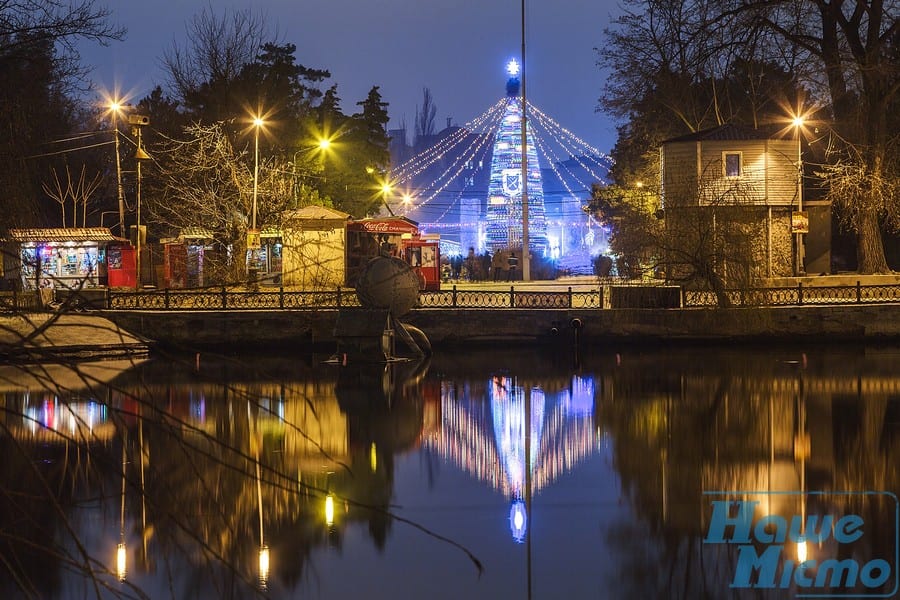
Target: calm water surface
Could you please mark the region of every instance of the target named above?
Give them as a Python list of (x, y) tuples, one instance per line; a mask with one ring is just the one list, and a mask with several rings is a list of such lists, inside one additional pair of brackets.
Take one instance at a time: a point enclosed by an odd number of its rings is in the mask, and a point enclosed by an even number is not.
[[(813, 347), (774, 349), (629, 348), (577, 357), (570, 351), (478, 351), (439, 354), (427, 362), (353, 368), (324, 364), (323, 357), (218, 358), (210, 355), (62, 367), (0, 368), (0, 597), (301, 598), (788, 598), (808, 594), (892, 596), (896, 592), (898, 460), (900, 453), (900, 349)], [(759, 559), (747, 583), (775, 589), (740, 589), (748, 557)], [(753, 525), (741, 541), (737, 515), (748, 509)], [(834, 581), (826, 560), (848, 561)], [(720, 517), (731, 519), (718, 539), (714, 531)], [(804, 524), (817, 521), (791, 534), (791, 517)], [(852, 537), (847, 516), (859, 520)], [(774, 556), (770, 572), (762, 557)]]

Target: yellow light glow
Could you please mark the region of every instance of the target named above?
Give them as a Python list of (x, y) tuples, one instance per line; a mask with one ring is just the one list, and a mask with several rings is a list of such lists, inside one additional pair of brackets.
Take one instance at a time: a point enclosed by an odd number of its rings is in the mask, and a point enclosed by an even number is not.
[(801, 537), (797, 543), (797, 552), (798, 564), (806, 561), (808, 556), (807, 545), (807, 541)]
[(127, 574), (127, 554), (124, 542), (117, 545), (116, 560), (116, 570), (119, 581), (125, 581)]
[(386, 183), (382, 185), (381, 189), (384, 194), (388, 194), (392, 192), (392, 187), (390, 184)]
[(642, 188), (644, 184), (643, 183), (642, 181), (639, 181), (635, 184), (638, 189)]
[(260, 586), (265, 589), (267, 586), (269, 576), (270, 564), (269, 548), (266, 546), (262, 546), (259, 551), (259, 576)]
[(377, 453), (376, 444), (373, 442), (370, 447), (370, 463), (371, 471), (374, 472), (377, 470)]
[(801, 115), (799, 116), (795, 116), (792, 120), (792, 125), (797, 128), (799, 128), (803, 126), (805, 122), (805, 118)]
[(327, 494), (325, 501), (325, 521), (328, 526), (333, 525), (334, 521), (334, 498), (332, 494)]
[(408, 204), (412, 203), (412, 197), (408, 194), (404, 194), (402, 199), (403, 203), (408, 205)]
[(120, 103), (116, 101), (112, 101), (109, 106), (110, 111), (118, 112), (120, 111), (122, 107)]
[(254, 117), (253, 121), (253, 125), (258, 128), (264, 126), (265, 122), (262, 118), (258, 117)]
[(329, 148), (331, 144), (331, 142), (328, 138), (324, 138), (319, 140), (318, 144), (319, 148), (324, 150)]

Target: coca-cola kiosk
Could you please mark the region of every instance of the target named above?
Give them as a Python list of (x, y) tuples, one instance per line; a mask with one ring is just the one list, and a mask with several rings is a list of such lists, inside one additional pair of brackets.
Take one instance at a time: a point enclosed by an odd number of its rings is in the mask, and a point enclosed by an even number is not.
[(403, 217), (392, 217), (388, 218), (372, 218), (350, 221), (346, 224), (346, 252), (345, 285), (355, 287), (359, 274), (368, 261), (377, 256), (392, 256), (403, 260), (404, 237), (408, 239), (418, 236), (418, 223)]
[(415, 235), (410, 238), (403, 237), (402, 242), (403, 259), (411, 266), (418, 276), (423, 290), (428, 291), (440, 291), (440, 262), (439, 237), (429, 235), (423, 236)]

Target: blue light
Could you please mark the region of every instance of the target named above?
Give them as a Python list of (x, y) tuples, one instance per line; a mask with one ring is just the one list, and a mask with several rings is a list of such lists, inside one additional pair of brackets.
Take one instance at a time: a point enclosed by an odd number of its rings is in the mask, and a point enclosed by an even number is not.
[(509, 518), (511, 532), (514, 540), (518, 543), (523, 543), (525, 539), (527, 528), (527, 514), (524, 501), (518, 498), (512, 501)]
[(514, 77), (519, 74), (520, 70), (520, 66), (516, 59), (514, 58), (507, 63), (507, 71), (510, 76)]

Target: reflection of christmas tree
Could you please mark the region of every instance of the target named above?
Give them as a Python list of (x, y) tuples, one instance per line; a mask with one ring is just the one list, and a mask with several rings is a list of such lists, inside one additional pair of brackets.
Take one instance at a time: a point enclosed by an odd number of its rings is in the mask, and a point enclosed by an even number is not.
[[(522, 247), (522, 194), (521, 131), (522, 103), (519, 93), (519, 80), (513, 73), (507, 84), (506, 107), (495, 137), (488, 190), (487, 221), (487, 247), (492, 250)], [(547, 247), (547, 225), (545, 216), (542, 179), (531, 128), (527, 127), (527, 189), (529, 228), (529, 246), (536, 255), (543, 255)]]
[[(453, 385), (442, 386), (441, 425), (433, 434), (423, 438), (424, 445), (437, 451), (438, 455), (509, 497), (511, 501), (509, 523), (514, 539), (523, 541), (528, 517), (525, 511), (526, 477), (530, 476), (532, 497), (591, 456), (597, 450), (598, 436), (593, 416), (595, 390), (593, 379), (575, 376), (563, 386), (553, 385), (561, 391), (550, 394), (544, 392), (542, 386), (532, 384), (520, 385), (513, 377), (497, 376), (492, 378), (483, 397), (457, 396), (457, 388)], [(530, 452), (526, 456), (526, 429), (530, 434)], [(526, 394), (530, 394), (530, 411), (526, 409)], [(491, 409), (485, 412), (482, 401), (486, 401)]]

